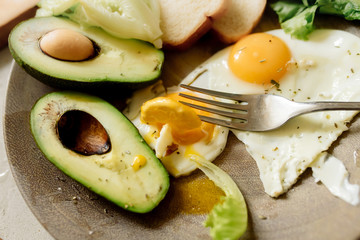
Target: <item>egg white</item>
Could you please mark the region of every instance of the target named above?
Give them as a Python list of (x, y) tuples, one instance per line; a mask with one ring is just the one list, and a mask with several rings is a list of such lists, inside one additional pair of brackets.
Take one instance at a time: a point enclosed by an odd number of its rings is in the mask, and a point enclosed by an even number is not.
[[(280, 95), (292, 100), (301, 102), (314, 101), (360, 101), (360, 39), (349, 33), (337, 30), (317, 30), (311, 34), (308, 41), (304, 41), (293, 39), (281, 30), (267, 32), (282, 39), (288, 46), (292, 55), (292, 59), (288, 71), (277, 86), (260, 85), (249, 83), (237, 78), (230, 70), (227, 63), (230, 47), (217, 53), (192, 72), (184, 79), (184, 83), (220, 91), (245, 94), (253, 94), (264, 93)], [(265, 190), (271, 197), (276, 197), (285, 192), (296, 182), (298, 178), (322, 152), (327, 150), (343, 131), (348, 129), (348, 124), (357, 112), (353, 111), (329, 111), (308, 114), (296, 117), (280, 128), (272, 131), (260, 132), (232, 131), (240, 141), (244, 143), (248, 152), (256, 161)]]
[[(164, 87), (161, 80), (154, 85), (147, 88), (136, 91), (128, 102), (128, 106), (123, 112), (133, 123), (138, 129), (140, 133), (149, 145), (155, 152), (157, 157), (161, 160), (165, 167), (172, 176), (177, 177), (189, 174), (197, 168), (196, 164), (189, 159), (194, 158), (201, 158), (212, 161), (224, 150), (227, 140), (229, 129), (219, 126), (215, 126), (213, 136), (209, 142), (207, 142), (203, 139), (193, 144), (187, 145), (179, 145), (175, 146), (175, 151), (170, 154), (167, 154), (168, 149), (173, 145), (174, 141), (171, 132), (171, 128), (168, 124), (164, 125), (160, 131), (154, 126), (143, 123), (140, 120), (140, 109), (142, 104), (147, 101), (156, 97), (165, 95), (165, 93), (170, 93), (182, 91), (182, 92), (186, 91), (176, 86), (166, 89)], [(205, 83), (198, 82), (200, 85)]]

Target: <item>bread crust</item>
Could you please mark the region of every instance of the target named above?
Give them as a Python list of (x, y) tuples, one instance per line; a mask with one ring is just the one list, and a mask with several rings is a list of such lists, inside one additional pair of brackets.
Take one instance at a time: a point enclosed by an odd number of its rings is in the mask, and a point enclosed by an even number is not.
[(211, 29), (213, 24), (211, 19), (207, 18), (206, 20), (191, 33), (189, 33), (189, 34), (186, 38), (180, 39), (177, 42), (173, 41), (166, 41), (164, 40), (163, 44), (163, 48), (169, 50), (185, 50), (189, 48)]
[(7, 22), (0, 23), (0, 49), (4, 48), (8, 43), (8, 38), (9, 34), (14, 27), (20, 22), (24, 20), (35, 16), (35, 15), (37, 8), (34, 3), (34, 6), (26, 9), (22, 12), (10, 19), (9, 18)]
[[(254, 29), (261, 19), (265, 9), (266, 5), (266, 0), (253, 0), (253, 6), (243, 2), (247, 0), (231, 0), (234, 1), (230, 6), (228, 10), (223, 17), (215, 21), (212, 28), (212, 32), (223, 42), (227, 44), (233, 43), (237, 41), (242, 37), (250, 33)], [(235, 18), (236, 13), (239, 17), (236, 17), (237, 21), (232, 21), (231, 23), (231, 18)], [(249, 14), (240, 14), (248, 11)], [(240, 25), (246, 22), (246, 25), (240, 26)], [(240, 4), (243, 8), (239, 10)], [(255, 1), (258, 2), (254, 4)], [(250, 16), (250, 19), (247, 18)], [(239, 15), (239, 11), (241, 12)]]
[[(176, 8), (168, 6), (170, 0), (160, 0), (161, 16), (161, 23), (160, 25), (163, 32), (163, 36), (162, 38), (165, 49), (169, 49), (184, 50), (190, 47), (212, 28), (214, 20), (223, 17), (226, 12), (231, 0), (220, 0), (219, 4), (216, 8), (211, 11), (205, 9), (201, 16), (195, 21), (193, 26), (189, 29), (185, 30), (186, 32), (177, 37), (172, 31), (172, 29), (177, 29), (177, 31), (182, 31), (181, 26), (178, 30), (179, 21), (182, 21), (182, 17), (184, 17), (180, 12), (176, 12)], [(189, 3), (189, 13), (191, 10), (191, 0)]]

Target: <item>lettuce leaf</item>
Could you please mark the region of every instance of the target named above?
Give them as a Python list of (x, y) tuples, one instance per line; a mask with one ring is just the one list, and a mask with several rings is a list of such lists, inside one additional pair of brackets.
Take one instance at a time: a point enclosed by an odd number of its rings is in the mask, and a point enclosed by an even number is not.
[(327, 14), (340, 16), (348, 20), (360, 20), (360, 0), (311, 0), (281, 0), (271, 4), (272, 9), (277, 13), (281, 27), (283, 28), (285, 32), (298, 39), (307, 40), (309, 35), (315, 28), (314, 24), (315, 14)]
[(205, 221), (203, 226), (211, 228), (210, 233), (211, 237), (216, 240), (220, 240), (227, 239), (227, 240), (238, 239), (244, 234), (247, 228), (247, 223), (248, 219), (246, 203), (241, 193), (236, 184), (227, 173), (212, 163), (204, 159), (194, 156), (191, 160), (197, 163), (200, 170), (202, 170), (212, 182), (224, 191), (225, 195), (219, 204), (215, 205)]
[(157, 0), (41, 0), (39, 4), (40, 8), (37, 12), (36, 17), (47, 16), (61, 16), (66, 17), (78, 23), (83, 27), (87, 27), (91, 26), (100, 27), (107, 32), (115, 37), (133, 39), (138, 39), (149, 42), (158, 48), (162, 47), (161, 35), (162, 37), (162, 32), (160, 28), (160, 7)]
[(281, 22), (281, 27), (284, 29), (285, 33), (291, 34), (292, 37), (303, 40), (308, 40), (308, 36), (314, 29), (314, 23), (313, 25), (316, 10), (318, 6), (314, 5), (305, 9), (297, 15), (294, 17), (282, 23)]
[(63, 1), (57, 0), (40, 0), (40, 2), (38, 4), (39, 9), (37, 10), (36, 15), (37, 17), (48, 16), (53, 16), (59, 15), (64, 12), (68, 9), (70, 8), (78, 2), (77, 0), (61, 0)]
[(296, 16), (306, 9), (307, 7), (301, 3), (291, 2), (283, 1), (279, 1), (274, 4), (271, 4), (272, 9), (277, 13), (279, 20), (280, 23), (282, 23)]
[(319, 13), (321, 14), (325, 14), (338, 15), (343, 17), (347, 20), (359, 20), (360, 18), (360, 1), (358, 0), (351, 0), (353, 1), (345, 0), (318, 0), (317, 3), (319, 6)]

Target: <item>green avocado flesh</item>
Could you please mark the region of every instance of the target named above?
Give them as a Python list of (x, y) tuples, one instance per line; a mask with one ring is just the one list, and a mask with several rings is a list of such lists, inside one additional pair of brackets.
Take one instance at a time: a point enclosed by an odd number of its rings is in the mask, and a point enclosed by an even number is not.
[[(92, 27), (82, 28), (76, 23), (70, 20), (59, 17), (44, 17), (42, 18), (35, 18), (22, 22), (13, 29), (9, 37), (9, 48), (16, 62), (26, 70), (30, 75), (48, 85), (55, 87), (70, 89), (96, 89), (99, 87), (108, 88), (115, 87), (136, 89), (149, 85), (157, 80), (161, 72), (162, 64), (164, 60), (164, 55), (162, 51), (155, 48), (149, 43), (137, 40), (120, 39), (111, 36), (99, 28)], [(39, 41), (43, 35), (56, 29), (70, 29), (82, 34), (90, 39), (98, 49), (96, 56), (83, 61), (66, 61), (53, 58), (43, 53), (39, 46)]]
[[(144, 213), (151, 211), (165, 196), (169, 187), (169, 175), (161, 163), (133, 125), (123, 114), (110, 104), (99, 98), (86, 94), (67, 91), (50, 93), (39, 99), (32, 109), (30, 116), (31, 131), (38, 146), (46, 158), (66, 174), (96, 193), (104, 197), (125, 209), (133, 212)], [(104, 131), (110, 143), (107, 147), (100, 144), (100, 151), (88, 151), (81, 154), (81, 147), (75, 151), (68, 142), (69, 136), (73, 136), (77, 141), (81, 142), (80, 136), (85, 137), (90, 136), (87, 144), (97, 145), (97, 141), (94, 135), (95, 129)], [(85, 119), (82, 123), (97, 121), (101, 127), (90, 126), (82, 131), (88, 134), (74, 134), (80, 130), (73, 126), (80, 122), (76, 119), (71, 120), (70, 116), (74, 118), (85, 116), (91, 116), (91, 121)], [(141, 156), (146, 159), (137, 170), (133, 165), (136, 156)], [(69, 128), (65, 126), (66, 121), (70, 121)]]

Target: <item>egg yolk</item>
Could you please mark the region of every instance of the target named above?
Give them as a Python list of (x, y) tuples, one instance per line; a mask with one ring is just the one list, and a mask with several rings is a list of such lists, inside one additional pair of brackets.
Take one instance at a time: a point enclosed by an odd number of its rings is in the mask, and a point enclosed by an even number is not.
[(133, 165), (131, 165), (135, 172), (136, 171), (140, 169), (140, 168), (146, 164), (146, 158), (142, 155), (136, 155), (132, 164)]
[(290, 51), (286, 44), (279, 38), (267, 33), (254, 33), (246, 36), (233, 45), (229, 56), (228, 63), (231, 70), (238, 78), (251, 83), (260, 84), (268, 84), (272, 82), (272, 80), (278, 82), (286, 72), (287, 63), (290, 61), (291, 55)]
[[(209, 142), (213, 135), (214, 129), (214, 125), (201, 121), (197, 114), (206, 115), (208, 114), (177, 102), (180, 100), (188, 102), (192, 102), (194, 101), (180, 97), (176, 92), (163, 97), (158, 97), (144, 103), (141, 108), (141, 121), (147, 124), (157, 126), (160, 130), (163, 125), (167, 124), (171, 127), (173, 139), (177, 144), (186, 145), (192, 144), (204, 138), (205, 142)], [(196, 105), (202, 105), (198, 101)], [(188, 95), (192, 95), (191, 93), (187, 93)]]

